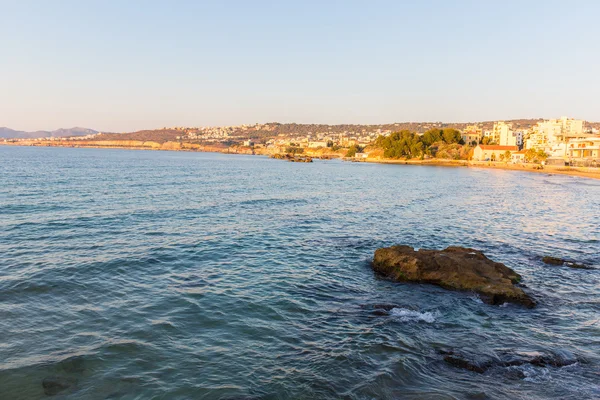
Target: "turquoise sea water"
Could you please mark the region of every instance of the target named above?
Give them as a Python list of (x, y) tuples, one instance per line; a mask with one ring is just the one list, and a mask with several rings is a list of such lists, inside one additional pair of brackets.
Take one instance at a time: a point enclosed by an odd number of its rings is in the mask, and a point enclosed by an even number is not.
[[(310, 164), (289, 163), (262, 157), (196, 153), (54, 148), (0, 147), (0, 399), (45, 399), (44, 379), (67, 381), (69, 387), (53, 395), (55, 399), (590, 399), (600, 396), (600, 181), (566, 176), (475, 169), (385, 165), (320, 161)], [(476, 296), (426, 285), (394, 283), (373, 274), (369, 263), (376, 248), (398, 243), (438, 249), (451, 245), (474, 247), (515, 269), (539, 304), (535, 309), (483, 305)], [(449, 349), (479, 357), (495, 357), (507, 353), (536, 352), (576, 359), (567, 366), (496, 366), (481, 374), (444, 363), (440, 349)], [(542, 264), (540, 256), (557, 255), (599, 268), (585, 271)], [(387, 313), (374, 312), (378, 304), (390, 305)]]

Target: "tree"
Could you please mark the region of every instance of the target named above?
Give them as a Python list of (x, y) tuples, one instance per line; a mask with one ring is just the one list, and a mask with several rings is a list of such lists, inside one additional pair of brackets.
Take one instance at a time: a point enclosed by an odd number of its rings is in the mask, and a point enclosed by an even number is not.
[(534, 149), (529, 149), (525, 152), (524, 157), (525, 161), (530, 162), (534, 162), (537, 158), (537, 151)]
[(540, 149), (537, 153), (538, 159), (541, 161), (545, 161), (549, 156), (545, 151)]
[(304, 152), (304, 149), (299, 147), (295, 146), (292, 144), (286, 148), (286, 153), (295, 154), (299, 154)]
[(525, 154), (524, 157), (527, 162), (539, 163), (546, 160), (548, 158), (548, 154), (543, 151), (545, 150), (542, 150), (528, 149)]
[(445, 142), (449, 144), (456, 143), (462, 144), (464, 143), (461, 136), (460, 132), (458, 130), (451, 128), (444, 128), (442, 132), (442, 137), (444, 141)]
[(400, 158), (404, 157), (408, 159), (421, 156), (425, 147), (420, 137), (414, 133), (404, 129), (403, 131), (395, 132), (386, 137), (385, 136), (381, 136), (376, 140), (375, 145), (384, 149), (384, 157), (391, 158)]
[(508, 149), (504, 154), (504, 158), (506, 161), (510, 161), (511, 159), (512, 154)]
[(427, 131), (421, 136), (421, 139), (423, 143), (426, 147), (428, 147), (437, 142), (443, 141), (442, 136), (442, 131), (439, 129), (431, 129)]
[(357, 145), (352, 145), (348, 150), (346, 154), (346, 157), (355, 157), (356, 153), (361, 153), (363, 149), (363, 148)]

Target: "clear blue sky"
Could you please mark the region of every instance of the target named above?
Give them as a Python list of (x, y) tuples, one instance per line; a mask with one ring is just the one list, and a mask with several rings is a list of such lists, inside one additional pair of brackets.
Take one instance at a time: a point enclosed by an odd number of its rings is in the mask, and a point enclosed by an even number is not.
[(589, 120), (600, 121), (600, 1), (305, 1), (192, 1), (102, 0), (46, 1), (0, 0), (0, 125), (22, 130), (52, 129), (77, 126), (117, 132), (177, 125), (190, 126), (223, 125), (272, 121), (310, 123), (378, 123), (408, 121), (468, 121), (568, 115)]

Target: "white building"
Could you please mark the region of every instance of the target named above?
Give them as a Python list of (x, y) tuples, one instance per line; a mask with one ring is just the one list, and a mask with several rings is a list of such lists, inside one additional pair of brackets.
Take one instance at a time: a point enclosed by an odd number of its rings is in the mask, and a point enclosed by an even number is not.
[(497, 144), (501, 146), (517, 146), (517, 139), (513, 132), (511, 124), (507, 124), (503, 121), (499, 121), (494, 123), (492, 134), (492, 140)]
[(569, 159), (576, 159), (593, 160), (600, 161), (600, 136), (593, 136), (593, 137), (574, 139), (569, 140), (567, 147), (567, 151)]
[(525, 132), (521, 130), (519, 131), (514, 131), (513, 134), (515, 136), (516, 140), (516, 145), (520, 147), (522, 146), (524, 142)]
[(307, 143), (309, 148), (314, 148), (327, 147), (327, 141), (311, 141)]
[(539, 122), (532, 129), (531, 133), (526, 141), (526, 148), (529, 149), (543, 150), (552, 157), (567, 157), (567, 142), (574, 139), (584, 138), (589, 135), (584, 133), (583, 124), (583, 120), (577, 120), (569, 118), (563, 116), (559, 119), (552, 119)]

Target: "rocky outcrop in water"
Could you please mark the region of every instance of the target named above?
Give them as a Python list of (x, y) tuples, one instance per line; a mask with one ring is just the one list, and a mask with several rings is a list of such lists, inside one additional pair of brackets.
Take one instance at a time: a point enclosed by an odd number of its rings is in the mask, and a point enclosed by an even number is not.
[(570, 261), (560, 258), (549, 256), (545, 256), (541, 259), (545, 264), (552, 265), (561, 266), (565, 266), (576, 269), (592, 269), (594, 268), (588, 266)]
[(494, 367), (517, 367), (527, 365), (544, 368), (549, 367), (553, 367), (558, 368), (572, 365), (579, 362), (578, 358), (571, 353), (566, 351), (549, 353), (534, 352), (500, 351), (495, 357), (483, 356), (477, 356), (460, 353), (453, 350), (440, 350), (439, 353), (443, 356), (443, 360), (447, 363), (455, 367), (479, 373), (483, 373)]
[(473, 249), (458, 247), (449, 247), (444, 250), (431, 250), (421, 249), (416, 251), (410, 246), (399, 245), (376, 250), (373, 262), (373, 269), (378, 272), (397, 281), (429, 283), (450, 289), (477, 292), (488, 304), (502, 304), (506, 302), (518, 303), (531, 308), (535, 306), (535, 302), (520, 288), (514, 285), (521, 280), (520, 275), (503, 264), (490, 260), (481, 252)]
[(289, 154), (273, 154), (270, 158), (286, 160), (292, 162), (309, 162), (307, 163), (314, 162), (312, 158), (308, 156), (300, 156), (288, 153)]
[(372, 315), (379, 316), (389, 316), (392, 309), (400, 307), (399, 306), (392, 304), (363, 304), (360, 308), (366, 309), (370, 311)]

